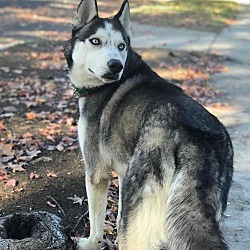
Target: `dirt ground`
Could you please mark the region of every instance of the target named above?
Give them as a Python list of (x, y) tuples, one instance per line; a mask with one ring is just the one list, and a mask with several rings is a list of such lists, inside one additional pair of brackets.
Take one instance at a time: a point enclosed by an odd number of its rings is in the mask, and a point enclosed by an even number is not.
[[(0, 171), (9, 166), (7, 179), (0, 181), (0, 214), (1, 216), (15, 212), (21, 212), (35, 210), (45, 210), (59, 215), (65, 221), (65, 225), (72, 229), (77, 222), (78, 216), (86, 212), (86, 202), (81, 206), (78, 204), (73, 204), (72, 200), (66, 199), (75, 195), (79, 197), (85, 197), (83, 168), (79, 151), (75, 147), (69, 151), (64, 150), (60, 151), (52, 148), (52, 150), (46, 150), (45, 145), (51, 146), (52, 144), (57, 145), (57, 141), (61, 138), (63, 134), (73, 136), (76, 140), (76, 129), (72, 133), (61, 131), (63, 124), (59, 127), (53, 128), (58, 119), (54, 122), (48, 123), (49, 118), (41, 118), (27, 120), (26, 113), (40, 113), (44, 112), (44, 116), (48, 116), (56, 112), (52, 105), (53, 98), (56, 98), (55, 103), (59, 102), (63, 97), (63, 91), (69, 87), (64, 82), (64, 88), (60, 88), (61, 81), (54, 86), (54, 79), (62, 77), (66, 79), (66, 73), (62, 70), (56, 70), (38, 69), (34, 64), (35, 60), (24, 59), (24, 52), (30, 55), (33, 44), (18, 46), (9, 51), (13, 56), (10, 57), (2, 55), (0, 60), (1, 76), (1, 98), (0, 105), (1, 115), (6, 113), (6, 107), (16, 107), (14, 116), (4, 118), (2, 116), (0, 120), (4, 122), (4, 127), (1, 131), (1, 142), (3, 142), (3, 138), (10, 138), (9, 142), (13, 145), (13, 152), (17, 154), (17, 141), (31, 139), (31, 145), (21, 146), (25, 150), (31, 149), (36, 140), (40, 140), (37, 147), (33, 146), (33, 150), (38, 150), (39, 157), (35, 157), (34, 161), (19, 160), (16, 156), (15, 162), (0, 163)], [(17, 102), (13, 101), (13, 96), (6, 88), (9, 82), (13, 81), (21, 86), (27, 78), (33, 79), (25, 86), (34, 84), (38, 76), (43, 84), (50, 82), (54, 93), (55, 89), (62, 89), (50, 98), (45, 101), (22, 99), (22, 93), (18, 93), (22, 87), (14, 90), (16, 94)], [(74, 107), (70, 113), (69, 117), (74, 117), (71, 126), (77, 116), (77, 103), (75, 99), (71, 97)], [(39, 52), (48, 50), (54, 45), (44, 44), (33, 51)], [(17, 181), (16, 185), (7, 187), (6, 182), (9, 178)], [(12, 71), (23, 69), (22, 77)], [(34, 94), (34, 98), (43, 98), (44, 95)], [(22, 167), (13, 172), (13, 165)], [(39, 175), (32, 180), (31, 173)], [(30, 137), (22, 134), (33, 133)], [(6, 64), (11, 72), (6, 72)], [(59, 209), (55, 201), (62, 207)], [(63, 214), (62, 209), (65, 212), (66, 218)], [(46, 128), (49, 124), (53, 127)], [(54, 128), (55, 132), (50, 133)], [(51, 106), (48, 105), (49, 101)]]

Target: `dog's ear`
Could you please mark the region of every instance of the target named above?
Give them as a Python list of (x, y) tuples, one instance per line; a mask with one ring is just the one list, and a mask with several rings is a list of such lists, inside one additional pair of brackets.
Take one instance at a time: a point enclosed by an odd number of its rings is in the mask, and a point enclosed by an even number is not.
[(96, 17), (98, 17), (98, 11), (97, 4), (96, 0), (81, 0), (81, 1), (77, 9), (77, 14), (73, 20), (73, 26), (77, 28), (85, 25), (95, 18)]
[(114, 17), (114, 19), (118, 20), (120, 22), (128, 36), (130, 37), (131, 33), (130, 35), (130, 11), (129, 4), (128, 0), (125, 0), (122, 5), (120, 10), (119, 11)]

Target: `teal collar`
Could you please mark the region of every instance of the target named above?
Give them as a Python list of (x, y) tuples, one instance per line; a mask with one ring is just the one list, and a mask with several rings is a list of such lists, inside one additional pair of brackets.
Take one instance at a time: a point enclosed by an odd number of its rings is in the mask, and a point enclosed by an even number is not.
[(85, 88), (80, 88), (76, 87), (72, 82), (70, 85), (70, 86), (73, 90), (74, 92), (73, 94), (75, 98), (85, 97), (89, 96), (92, 91)]

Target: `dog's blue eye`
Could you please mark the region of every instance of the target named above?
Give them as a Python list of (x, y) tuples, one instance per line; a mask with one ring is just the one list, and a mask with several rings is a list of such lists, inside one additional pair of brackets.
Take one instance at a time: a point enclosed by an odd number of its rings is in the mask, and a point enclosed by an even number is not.
[(101, 43), (100, 39), (96, 38), (91, 39), (89, 41), (94, 45), (100, 45)]
[(119, 43), (118, 49), (122, 51), (123, 50), (125, 49), (125, 44), (121, 43), (120, 45)]

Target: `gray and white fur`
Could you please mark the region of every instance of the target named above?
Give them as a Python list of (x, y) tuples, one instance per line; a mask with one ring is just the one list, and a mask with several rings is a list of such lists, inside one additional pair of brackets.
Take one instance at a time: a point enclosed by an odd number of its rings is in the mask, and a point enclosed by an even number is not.
[(219, 227), (219, 220), (226, 207), (228, 194), (232, 179), (233, 169), (233, 149), (228, 133), (218, 119), (187, 95), (178, 87), (161, 78), (144, 63), (140, 56), (133, 51), (130, 45), (130, 18), (128, 1), (124, 1), (119, 12), (112, 18), (102, 18), (98, 16), (97, 4), (95, 0), (82, 0), (78, 8), (77, 15), (74, 20), (72, 36), (65, 46), (65, 55), (69, 68), (69, 76), (76, 89), (86, 89), (89, 94), (79, 98), (80, 114), (78, 128), (79, 140), (86, 172), (86, 186), (88, 198), (90, 226), (90, 237), (78, 240), (78, 250), (96, 250), (102, 238), (108, 188), (109, 172), (115, 170), (119, 177), (119, 210), (117, 222), (119, 250), (224, 250), (228, 249)]

